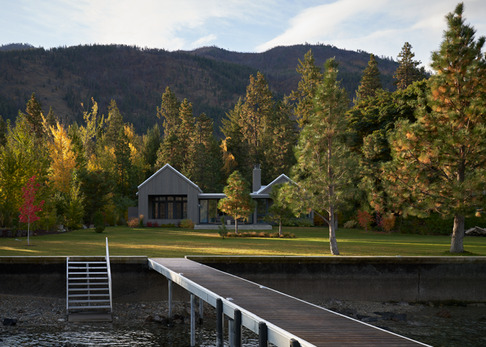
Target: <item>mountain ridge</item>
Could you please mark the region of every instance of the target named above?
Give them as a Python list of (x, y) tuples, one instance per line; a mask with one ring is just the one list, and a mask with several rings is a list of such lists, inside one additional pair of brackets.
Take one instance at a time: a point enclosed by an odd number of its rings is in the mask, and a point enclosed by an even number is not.
[[(92, 98), (99, 103), (100, 113), (105, 113), (111, 99), (115, 100), (125, 121), (134, 124), (137, 132), (144, 132), (159, 121), (156, 116), (162, 93), (168, 85), (181, 102), (184, 98), (193, 103), (194, 116), (204, 112), (215, 121), (215, 129), (218, 134), (221, 120), (237, 101), (239, 97), (244, 97), (250, 76), (260, 71), (264, 74), (274, 95), (281, 98), (297, 88), (300, 76), (296, 71), (297, 66), (311, 48), (317, 65), (321, 67), (329, 57), (334, 56), (340, 64), (339, 78), (351, 97), (359, 84), (361, 75), (369, 60), (369, 53), (348, 51), (325, 45), (309, 45), (279, 46), (262, 53), (245, 53), (233, 52), (216, 47), (203, 47), (190, 51), (177, 51), (171, 52), (161, 49), (152, 49), (121, 45), (85, 45), (48, 49), (34, 48), (27, 44), (29, 49), (0, 50), (0, 114), (5, 119), (15, 120), (18, 110), (24, 110), (26, 102), (34, 91), (46, 114), (51, 106), (63, 123), (83, 122), (82, 113), (88, 110)], [(399, 63), (377, 57), (384, 87), (393, 90), (392, 75)]]

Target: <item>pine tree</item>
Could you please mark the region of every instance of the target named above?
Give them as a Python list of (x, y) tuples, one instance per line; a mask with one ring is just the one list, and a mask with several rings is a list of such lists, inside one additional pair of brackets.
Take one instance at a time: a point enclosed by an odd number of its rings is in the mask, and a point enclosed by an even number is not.
[(155, 171), (156, 164), (157, 160), (157, 152), (160, 146), (161, 142), (161, 135), (159, 127), (156, 123), (153, 128), (147, 130), (147, 134), (143, 136), (143, 156), (145, 162), (148, 166), (147, 170), (145, 174), (145, 179), (152, 175)]
[(346, 91), (340, 87), (336, 80), (337, 72), (337, 64), (332, 58), (326, 62), (323, 81), (316, 94), (314, 111), (308, 119), (308, 123), (301, 132), (296, 150), (297, 162), (293, 169), (292, 179), (297, 185), (289, 184), (284, 188), (288, 199), (293, 205), (294, 210), (298, 213), (305, 213), (312, 210), (324, 220), (329, 225), (329, 237), (331, 254), (339, 255), (335, 232), (335, 218), (338, 208), (345, 202), (346, 198), (353, 189), (353, 170), (355, 163), (351, 153), (341, 139), (346, 130), (345, 113), (349, 103)]
[(238, 219), (248, 219), (250, 214), (253, 213), (256, 205), (250, 196), (250, 190), (246, 181), (238, 171), (234, 171), (227, 180), (227, 185), (224, 190), (226, 197), (220, 200), (218, 204), (218, 209), (233, 217), (235, 222), (235, 233), (238, 234)]
[(124, 124), (123, 117), (119, 111), (115, 100), (111, 100), (111, 101), (108, 107), (108, 117), (106, 121), (107, 127), (106, 131), (104, 135), (104, 145), (112, 147), (116, 146), (117, 141), (119, 137), (120, 130), (123, 129)]
[(300, 128), (304, 127), (310, 114), (313, 110), (313, 100), (317, 86), (322, 82), (323, 76), (321, 72), (321, 69), (315, 66), (315, 60), (311, 50), (310, 50), (305, 54), (303, 63), (299, 58), (299, 65), (296, 70), (301, 75), (301, 79), (299, 82), (297, 91), (293, 91), (290, 96), (291, 100), (297, 100), (298, 102), (295, 108), (295, 112)]
[(6, 144), (7, 126), (6, 122), (3, 119), (1, 115), (0, 116), (0, 147), (4, 146)]
[(227, 178), (234, 170), (238, 170), (244, 177), (250, 177), (251, 173), (251, 169), (245, 165), (248, 160), (248, 144), (244, 140), (240, 124), (241, 112), (242, 112), (243, 102), (240, 97), (232, 110), (225, 114), (227, 118), (222, 119), (222, 127), (220, 128), (225, 137), (221, 145), (221, 149), (223, 153), (223, 169)]
[(180, 103), (175, 95), (171, 90), (170, 87), (166, 87), (166, 89), (162, 97), (161, 106), (157, 108), (157, 116), (159, 119), (163, 119), (164, 136), (170, 136), (173, 131), (177, 128), (180, 123), (179, 112)]
[(397, 79), (396, 84), (398, 89), (406, 89), (410, 85), (416, 81), (426, 78), (426, 74), (424, 68), (417, 68), (417, 66), (421, 64), (421, 61), (417, 61), (413, 60), (415, 54), (411, 51), (412, 47), (408, 42), (405, 42), (401, 52), (399, 53), (398, 58), (399, 66), (395, 72), (393, 78)]
[(212, 176), (217, 175), (221, 168), (214, 167), (212, 157), (211, 149), (213, 137), (213, 120), (202, 113), (197, 119), (194, 128), (194, 130), (190, 137), (188, 150), (189, 156), (187, 160), (188, 165), (187, 169), (189, 178), (200, 187), (203, 191), (208, 192), (211, 188)]
[(273, 113), (266, 129), (264, 152), (266, 165), (262, 174), (262, 181), (269, 182), (282, 174), (290, 175), (290, 171), (295, 162), (295, 158), (293, 150), (297, 142), (296, 122), (291, 119), (292, 113), (292, 107), (286, 100), (277, 102)]
[(48, 114), (45, 119), (48, 127), (55, 127), (58, 120), (57, 120), (53, 110), (51, 106), (48, 113)]
[(365, 68), (357, 93), (356, 91), (358, 101), (364, 99), (368, 97), (374, 97), (378, 89), (382, 89), (382, 86), (380, 76), (380, 72), (377, 66), (378, 64), (373, 54), (370, 55), (370, 60), (367, 67)]
[(251, 169), (255, 163), (264, 165), (264, 159), (265, 130), (269, 125), (270, 119), (272, 115), (274, 103), (273, 98), (264, 75), (258, 72), (256, 78), (250, 75), (250, 83), (247, 87), (244, 103), (242, 107), (238, 124), (239, 124), (243, 137), (243, 141), (248, 145), (248, 157), (245, 166)]
[(35, 93), (32, 93), (31, 98), (26, 105), (26, 114), (23, 115), (31, 127), (31, 131), (39, 138), (42, 138), (44, 135), (44, 130), (42, 116), (43, 111), (42, 110), (42, 106), (35, 96)]
[(444, 39), (438, 51), (433, 52), (431, 66), (436, 72), (429, 80), (430, 91), (426, 97), (430, 111), (422, 107), (416, 123), (403, 122), (397, 123), (397, 131), (391, 139), (393, 162), (385, 168), (390, 185), (389, 194), (394, 196), (405, 214), (410, 213), (425, 217), (431, 211), (439, 212), (445, 217), (454, 217), (450, 253), (463, 252), (464, 223), (465, 217), (476, 215), (478, 207), (486, 204), (486, 183), (484, 179), (486, 172), (486, 99), (486, 60), (482, 51), (486, 38), (482, 37), (475, 41), (475, 29), (464, 22), (463, 15), (464, 4), (459, 3), (453, 13), (449, 13), (446, 17), (448, 27), (444, 34)]

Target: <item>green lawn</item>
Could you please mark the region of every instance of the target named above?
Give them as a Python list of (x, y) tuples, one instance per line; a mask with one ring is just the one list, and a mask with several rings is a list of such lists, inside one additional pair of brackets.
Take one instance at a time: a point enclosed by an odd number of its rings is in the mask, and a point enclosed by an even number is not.
[[(144, 255), (150, 257), (182, 257), (186, 255), (271, 255), (316, 256), (330, 255), (327, 228), (320, 227), (306, 228), (284, 228), (284, 232), (290, 232), (297, 236), (293, 239), (247, 238), (221, 238), (216, 230), (194, 230), (178, 228), (131, 228), (120, 226), (106, 228), (104, 232), (99, 234), (92, 230), (81, 230), (51, 235), (30, 237), (31, 246), (27, 246), (27, 238), (0, 238), (0, 256), (46, 256), (103, 255), (105, 251), (105, 237), (109, 239), (110, 255), (123, 256)], [(337, 240), (341, 256), (444, 256), (449, 255), (450, 236), (432, 236), (401, 234), (387, 234), (350, 229), (338, 229)], [(476, 237), (468, 237), (464, 239), (466, 255), (486, 256), (486, 238)]]

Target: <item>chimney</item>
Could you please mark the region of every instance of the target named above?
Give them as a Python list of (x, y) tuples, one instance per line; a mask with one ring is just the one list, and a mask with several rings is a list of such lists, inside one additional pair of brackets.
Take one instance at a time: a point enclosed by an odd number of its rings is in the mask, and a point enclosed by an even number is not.
[(254, 164), (253, 175), (253, 192), (260, 190), (261, 186), (261, 173), (260, 164)]

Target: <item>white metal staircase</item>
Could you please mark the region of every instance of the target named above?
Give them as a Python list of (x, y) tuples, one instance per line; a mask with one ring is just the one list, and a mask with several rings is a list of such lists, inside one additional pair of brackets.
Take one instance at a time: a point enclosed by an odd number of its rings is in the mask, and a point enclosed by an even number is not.
[(106, 238), (106, 257), (67, 257), (67, 315), (76, 312), (107, 312), (112, 313), (112, 288), (111, 273), (108, 246), (108, 238)]

